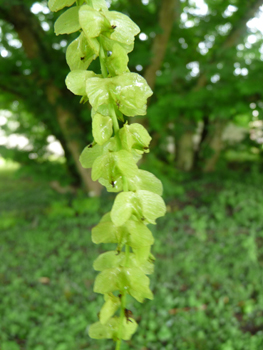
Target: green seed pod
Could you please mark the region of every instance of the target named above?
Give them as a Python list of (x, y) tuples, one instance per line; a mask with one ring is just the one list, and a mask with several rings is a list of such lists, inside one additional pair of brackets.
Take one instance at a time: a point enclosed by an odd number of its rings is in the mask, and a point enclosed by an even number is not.
[[(89, 337), (96, 339), (113, 339), (116, 343), (116, 350), (120, 350), (121, 340), (129, 340), (136, 330), (138, 325), (126, 307), (126, 296), (129, 295), (139, 302), (154, 298), (149, 286), (151, 280), (146, 276), (154, 272), (154, 259), (150, 249), (155, 240), (147, 225), (155, 223), (156, 219), (164, 215), (166, 210), (165, 203), (161, 197), (163, 189), (162, 184), (152, 173), (138, 169), (137, 163), (144, 153), (148, 153), (151, 137), (143, 126), (137, 123), (128, 125), (124, 118), (146, 114), (147, 98), (151, 96), (152, 92), (145, 79), (138, 74), (130, 72), (128, 66), (128, 53), (133, 50), (134, 38), (141, 29), (127, 16), (115, 11), (109, 11), (104, 0), (49, 0), (49, 7), (52, 12), (67, 8), (55, 22), (55, 31), (56, 35), (81, 32), (78, 38), (69, 45), (66, 52), (66, 60), (71, 70), (66, 79), (66, 85), (71, 92), (82, 97), (81, 102), (89, 102), (92, 108), (92, 126), (93, 142), (85, 148), (80, 156), (80, 161), (83, 167), (92, 169), (92, 180), (98, 180), (110, 192), (118, 192), (111, 211), (103, 216), (99, 224), (92, 229), (92, 240), (94, 244), (107, 243), (116, 243), (116, 250), (105, 252), (94, 261), (94, 269), (99, 272), (95, 280), (94, 291), (104, 295), (105, 302), (99, 313), (99, 321), (89, 326)], [(93, 60), (99, 58), (102, 74), (87, 70)], [(123, 128), (119, 128), (118, 120), (124, 122)]]

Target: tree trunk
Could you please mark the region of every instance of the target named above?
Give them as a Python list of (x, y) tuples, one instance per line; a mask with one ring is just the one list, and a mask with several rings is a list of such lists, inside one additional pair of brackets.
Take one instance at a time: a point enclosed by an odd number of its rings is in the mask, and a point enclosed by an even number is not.
[(57, 120), (60, 126), (62, 132), (64, 136), (67, 147), (74, 161), (77, 171), (81, 178), (85, 188), (92, 196), (95, 195), (95, 196), (100, 195), (102, 189), (101, 185), (97, 182), (93, 182), (91, 178), (91, 169), (84, 169), (81, 164), (79, 160), (80, 155), (83, 149), (83, 142), (79, 141), (85, 138), (84, 137), (83, 132), (76, 123), (74, 116), (71, 112), (59, 104), (56, 103), (58, 98), (61, 94), (59, 90), (54, 86), (51, 85), (47, 87), (46, 92), (48, 99), (49, 103), (55, 107)]
[(188, 171), (192, 170), (194, 159), (193, 137), (194, 135), (193, 131), (189, 130), (186, 130), (177, 141), (176, 154), (176, 162), (178, 169), (182, 170), (183, 171)]
[[(90, 169), (83, 169), (79, 161), (79, 157), (84, 145), (84, 139), (86, 141), (85, 132), (78, 123), (72, 112), (63, 106), (63, 100), (68, 101), (67, 91), (65, 96), (65, 93), (55, 85), (51, 71), (50, 76), (44, 81), (40, 76), (38, 78), (38, 72), (34, 72), (35, 80), (40, 82), (44, 89), (45, 97), (48, 103), (52, 106), (55, 113), (54, 117), (60, 127), (64, 140), (60, 143), (65, 145), (74, 162), (76, 170), (83, 183), (86, 191), (93, 195), (99, 195), (102, 188), (100, 184), (96, 183), (91, 180), (91, 173)], [(42, 64), (48, 67), (51, 55), (50, 52), (51, 48), (47, 47), (44, 40), (42, 40), (45, 33), (43, 31), (38, 20), (25, 5), (14, 5), (10, 4), (1, 9), (3, 18), (13, 24), (18, 36), (22, 42), (25, 53), (30, 60), (39, 60), (39, 64)]]
[(159, 25), (163, 33), (157, 34), (153, 42), (152, 51), (152, 55), (151, 64), (147, 68), (145, 72), (144, 77), (147, 81), (152, 90), (154, 89), (156, 78), (156, 72), (160, 69), (164, 59), (168, 43), (174, 22), (178, 11), (179, 5), (179, 0), (162, 0), (160, 9), (159, 14)]
[(207, 159), (204, 160), (203, 171), (206, 172), (211, 172), (215, 171), (217, 162), (219, 158), (221, 151), (223, 147), (222, 135), (224, 130), (226, 126), (226, 121), (223, 121), (217, 120), (212, 124), (210, 126), (210, 130), (208, 138), (205, 142), (207, 148), (208, 147), (213, 152), (212, 156)]

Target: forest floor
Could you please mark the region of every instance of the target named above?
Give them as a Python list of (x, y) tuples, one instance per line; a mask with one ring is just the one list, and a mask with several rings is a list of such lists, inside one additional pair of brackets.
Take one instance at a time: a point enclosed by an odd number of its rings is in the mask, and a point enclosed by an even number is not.
[[(258, 350), (263, 348), (263, 198), (262, 175), (258, 173), (230, 172), (223, 174), (176, 178), (164, 181), (168, 214), (159, 220), (157, 225), (151, 227), (155, 238), (153, 253), (156, 257), (155, 272), (150, 278), (155, 299), (140, 304), (129, 299), (129, 307), (139, 325), (138, 330), (131, 340), (123, 345), (123, 350)], [(79, 196), (57, 194), (44, 182), (36, 182), (29, 178), (16, 178), (13, 169), (0, 170), (0, 254), (1, 258), (0, 273), (0, 350), (113, 350), (114, 346), (111, 340), (93, 341), (87, 335), (87, 325), (97, 321), (97, 315), (103, 302), (102, 297), (93, 292), (93, 284), (96, 273), (92, 267), (93, 260), (111, 245), (96, 246), (91, 241), (90, 230), (111, 207), (114, 195), (109, 194), (99, 198), (88, 198), (79, 192)]]

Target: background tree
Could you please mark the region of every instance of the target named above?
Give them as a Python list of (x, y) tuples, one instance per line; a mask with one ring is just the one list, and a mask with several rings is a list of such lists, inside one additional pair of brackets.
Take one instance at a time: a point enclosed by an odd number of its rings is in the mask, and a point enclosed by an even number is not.
[[(138, 0), (128, 1), (120, 0), (111, 3), (111, 7), (126, 13), (141, 27), (141, 33), (136, 44), (136, 51), (131, 55), (129, 65), (132, 71), (142, 72), (155, 93), (150, 102), (149, 115), (149, 124), (155, 146), (155, 155), (164, 162), (170, 162), (169, 152), (163, 153), (163, 149), (167, 149), (168, 143), (175, 145), (176, 151), (175, 163), (178, 168), (187, 171), (198, 168), (208, 172), (214, 170), (222, 148), (222, 134), (228, 122), (235, 119), (239, 115), (251, 115), (250, 103), (261, 104), (262, 94), (261, 89), (262, 63), (260, 50), (262, 42), (261, 32), (247, 28), (247, 22), (256, 15), (263, 1), (218, 1)], [(1, 146), (1, 154), (25, 164), (35, 164), (39, 167), (40, 161), (48, 166), (48, 162), (45, 158), (48, 135), (53, 135), (61, 142), (66, 158), (65, 170), (70, 177), (72, 184), (79, 186), (82, 181), (87, 190), (99, 194), (100, 188), (91, 182), (89, 171), (81, 168), (78, 158), (83, 146), (91, 140), (91, 129), (86, 126), (90, 116), (86, 106), (78, 104), (62, 82), (68, 70), (64, 57), (65, 45), (75, 37), (54, 37), (53, 25), (58, 15), (46, 11), (46, 1), (39, 2), (45, 11), (36, 13), (33, 0), (19, 1), (9, 1), (3, 0), (0, 4), (1, 32), (0, 83), (2, 109), (8, 109), (13, 111), (12, 119), (20, 122), (15, 131), (5, 126), (6, 132), (22, 134), (29, 138), (32, 148), (25, 150), (11, 149)], [(36, 159), (27, 158), (32, 152), (36, 155)], [(194, 137), (198, 140), (194, 145)]]

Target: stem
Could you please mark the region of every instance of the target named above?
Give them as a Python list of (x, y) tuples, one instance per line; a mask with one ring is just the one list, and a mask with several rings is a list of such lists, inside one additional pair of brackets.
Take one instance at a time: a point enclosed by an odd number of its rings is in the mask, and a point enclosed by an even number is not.
[[(120, 316), (119, 331), (118, 333), (119, 339), (116, 343), (116, 347), (115, 350), (119, 350), (121, 349), (122, 337), (122, 333), (123, 323), (125, 318), (126, 300), (126, 292), (125, 289), (122, 293), (121, 298), (121, 305)], [(119, 129), (119, 125), (117, 117), (114, 106), (111, 102), (109, 105), (109, 109), (110, 115), (112, 119), (113, 124), (114, 132), (120, 144), (120, 141), (118, 133)], [(103, 78), (107, 78), (108, 74), (105, 62), (105, 53), (101, 44), (100, 45), (100, 51), (99, 55), (101, 70), (103, 77)], [(130, 251), (130, 247), (126, 243), (125, 248), (125, 267), (128, 267)], [(129, 191), (128, 187), (128, 183), (126, 178), (127, 177), (123, 176), (123, 191), (127, 192), (128, 191)]]
[(103, 77), (103, 78), (107, 78), (108, 74), (105, 62), (105, 53), (101, 44), (101, 42), (99, 38), (100, 46), (99, 58), (100, 62), (101, 70)]
[(124, 192), (128, 192), (129, 191), (127, 179), (125, 176), (122, 176), (123, 184), (123, 190)]
[[(126, 300), (126, 291), (123, 291), (123, 293), (121, 297), (121, 306), (120, 315), (119, 334), (119, 339), (116, 344), (116, 350), (120, 350), (121, 349), (122, 335), (122, 331), (123, 323), (125, 318)], [(124, 266), (127, 267), (129, 266), (129, 261), (130, 249), (129, 245), (126, 244), (125, 247), (125, 262)], [(125, 176), (123, 176), (123, 191), (126, 192), (128, 191), (128, 184), (127, 180)]]
[(113, 123), (114, 133), (117, 134), (119, 130), (119, 125), (116, 113), (113, 105), (112, 104), (108, 105), (111, 107), (109, 107), (110, 111), (110, 115), (112, 119)]

